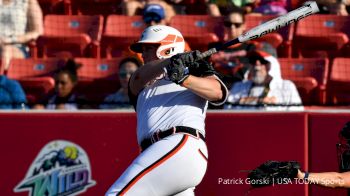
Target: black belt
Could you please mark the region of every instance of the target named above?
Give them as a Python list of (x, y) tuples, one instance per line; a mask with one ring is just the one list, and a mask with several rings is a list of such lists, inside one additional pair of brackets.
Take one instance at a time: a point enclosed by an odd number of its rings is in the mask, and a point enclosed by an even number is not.
[(151, 137), (152, 138), (148, 138), (141, 141), (141, 146), (140, 144), (142, 151), (143, 151), (154, 143), (164, 138), (174, 134), (177, 133), (184, 133), (189, 134), (195, 137), (200, 138), (204, 141), (205, 141), (205, 137), (196, 129), (190, 128), (192, 127), (180, 126), (175, 126), (177, 127), (173, 127), (164, 131), (158, 131), (154, 133)]

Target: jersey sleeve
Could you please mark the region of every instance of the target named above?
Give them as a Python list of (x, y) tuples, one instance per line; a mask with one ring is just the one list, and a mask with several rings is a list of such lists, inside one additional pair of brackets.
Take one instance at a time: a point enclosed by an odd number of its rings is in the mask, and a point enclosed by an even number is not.
[(228, 95), (228, 90), (226, 86), (222, 80), (215, 74), (216, 75), (214, 75), (219, 82), (221, 86), (221, 90), (223, 95), (221, 100), (215, 101), (211, 101), (210, 103), (215, 106), (219, 106), (224, 104), (226, 102)]
[(220, 82), (221, 88), (223, 95), (222, 99), (217, 101), (211, 102), (209, 102), (215, 106), (219, 106), (225, 103), (228, 95), (228, 91), (226, 86), (222, 80), (220, 79), (221, 75), (220, 74), (216, 72), (211, 63), (210, 63), (205, 60), (201, 60), (194, 64), (194, 65), (189, 67), (189, 73), (192, 75), (199, 77), (205, 77), (214, 75), (219, 82)]

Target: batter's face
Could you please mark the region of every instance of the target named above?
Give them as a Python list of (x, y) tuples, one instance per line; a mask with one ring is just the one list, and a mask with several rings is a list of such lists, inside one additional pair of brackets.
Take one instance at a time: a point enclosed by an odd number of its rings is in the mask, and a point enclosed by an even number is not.
[(129, 61), (122, 64), (119, 71), (119, 78), (121, 85), (122, 88), (127, 89), (128, 85), (128, 81), (129, 81), (131, 75), (136, 71), (138, 67), (137, 66), (134, 62)]
[(152, 61), (157, 60), (159, 59), (156, 54), (157, 50), (159, 46), (159, 44), (144, 44), (142, 47), (142, 57), (144, 61), (144, 63), (147, 63)]
[(226, 33), (227, 35), (227, 39), (230, 40), (234, 39), (241, 35), (245, 30), (245, 26), (243, 21), (243, 17), (241, 14), (237, 13), (231, 13), (226, 19), (224, 24)]

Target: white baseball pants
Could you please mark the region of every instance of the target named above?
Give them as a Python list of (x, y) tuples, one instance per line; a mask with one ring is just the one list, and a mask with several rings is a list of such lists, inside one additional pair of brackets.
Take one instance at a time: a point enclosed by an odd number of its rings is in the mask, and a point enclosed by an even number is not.
[(194, 188), (200, 183), (203, 178), (207, 168), (207, 160), (208, 154), (206, 145), (204, 141), (200, 139), (187, 134), (178, 133), (167, 137), (153, 144), (138, 156), (114, 184), (113, 184), (105, 195), (110, 196), (122, 195), (129, 196), (167, 196), (171, 195), (182, 196), (194, 196)]

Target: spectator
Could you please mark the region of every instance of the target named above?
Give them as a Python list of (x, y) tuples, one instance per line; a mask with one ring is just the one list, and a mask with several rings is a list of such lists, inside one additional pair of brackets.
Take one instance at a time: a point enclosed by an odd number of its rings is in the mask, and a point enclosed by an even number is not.
[[(276, 49), (269, 44), (264, 42), (260, 43), (249, 41), (241, 44), (237, 44), (232, 46), (225, 50), (212, 55), (211, 60), (214, 64), (216, 70), (225, 76), (224, 80), (227, 84), (229, 88), (234, 82), (241, 81), (245, 79), (247, 70), (249, 70), (249, 60), (246, 56), (248, 52), (252, 51), (258, 48), (265, 48), (269, 50), (269, 53), (276, 55), (277, 54)], [(243, 10), (239, 9), (234, 9), (225, 17), (224, 22), (224, 33), (223, 40), (224, 42), (235, 39), (246, 31), (245, 25), (245, 16)], [(208, 46), (211, 48), (212, 46)]]
[(146, 6), (149, 4), (157, 4), (163, 7), (165, 11), (165, 21), (168, 22), (169, 22), (171, 18), (175, 15), (176, 15), (174, 8), (166, 2), (162, 0), (124, 0), (123, 3), (123, 14), (130, 16), (141, 14)]
[(144, 10), (143, 14), (143, 18), (144, 22), (147, 26), (158, 25), (166, 25), (165, 15), (165, 11), (163, 7), (161, 5), (157, 4), (148, 4)]
[(4, 75), (0, 75), (0, 109), (24, 109), (27, 101), (26, 100), (26, 96), (21, 86), (17, 81), (9, 79)]
[[(300, 110), (303, 107), (291, 107), (289, 106), (301, 105), (301, 99), (295, 85), (291, 81), (282, 79), (280, 72), (280, 67), (278, 61), (272, 56), (262, 51), (253, 51), (248, 54), (251, 66), (249, 74), (248, 80), (240, 82), (234, 84), (230, 91), (225, 109), (230, 109), (234, 108), (239, 109), (264, 109), (268, 110), (285, 109), (292, 110), (296, 109)], [(285, 106), (283, 107), (276, 107), (278, 106)], [(271, 105), (271, 107), (267, 106)]]
[(330, 6), (330, 14), (333, 14), (343, 16), (348, 16), (347, 6), (345, 1), (338, 0), (337, 2), (331, 5)]
[(259, 13), (266, 15), (283, 15), (287, 13), (287, 0), (257, 0), (257, 7), (252, 12)]
[(334, 6), (339, 2), (341, 1), (338, 0), (316, 0), (316, 2), (318, 6), (320, 11), (319, 10), (319, 14), (329, 14), (333, 11), (330, 10), (335, 8)]
[(128, 82), (130, 78), (130, 77), (140, 66), (140, 62), (134, 58), (125, 58), (120, 62), (119, 69), (119, 79), (121, 86), (121, 88), (115, 93), (107, 96), (104, 100), (103, 104), (100, 105), (100, 109), (131, 109), (133, 108), (131, 104), (130, 103), (128, 95)]
[(79, 95), (74, 91), (78, 81), (77, 70), (82, 65), (77, 63), (73, 60), (68, 60), (63, 68), (59, 69), (55, 75), (55, 90), (54, 94), (47, 99), (43, 101), (43, 104), (38, 104), (33, 107), (35, 109), (59, 109), (74, 110), (86, 108), (86, 99)]
[(6, 70), (8, 69), (9, 63), (11, 58), (27, 58), (29, 55), (29, 49), (26, 44), (33, 40), (36, 40), (43, 32), (43, 19), (42, 12), (38, 3), (37, 0), (4, 0), (0, 2), (0, 54), (2, 59), (2, 63)]

